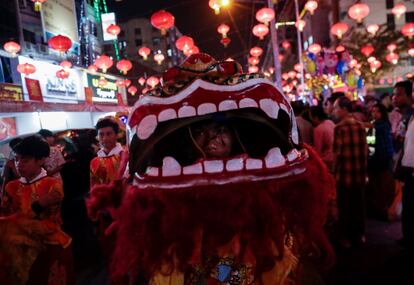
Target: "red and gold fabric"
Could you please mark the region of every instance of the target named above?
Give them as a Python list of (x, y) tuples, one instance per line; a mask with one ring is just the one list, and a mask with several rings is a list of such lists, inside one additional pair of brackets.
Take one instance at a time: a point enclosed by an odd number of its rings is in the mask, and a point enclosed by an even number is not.
[(122, 153), (106, 157), (97, 157), (92, 160), (90, 164), (90, 180), (91, 188), (96, 185), (107, 184), (119, 178), (119, 171)]

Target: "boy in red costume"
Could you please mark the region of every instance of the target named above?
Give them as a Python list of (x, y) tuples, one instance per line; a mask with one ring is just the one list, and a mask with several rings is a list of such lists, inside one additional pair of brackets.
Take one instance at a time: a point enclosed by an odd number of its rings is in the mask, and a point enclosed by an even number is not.
[(73, 280), (71, 247), (70, 249), (71, 238), (61, 230), (60, 205), (63, 198), (63, 190), (60, 180), (47, 176), (47, 172), (41, 167), (49, 153), (49, 145), (39, 136), (31, 136), (24, 139), (15, 148), (17, 169), (21, 175), (20, 179), (12, 181), (7, 184), (2, 202), (2, 207), (6, 217), (1, 218), (0, 223), (1, 234), (0, 239), (0, 258), (4, 272), (0, 277), (0, 284), (72, 284)]

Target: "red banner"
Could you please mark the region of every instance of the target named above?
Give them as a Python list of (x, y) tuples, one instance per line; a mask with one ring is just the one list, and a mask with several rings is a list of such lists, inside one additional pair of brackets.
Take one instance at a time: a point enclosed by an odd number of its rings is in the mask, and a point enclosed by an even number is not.
[(124, 106), (125, 105), (123, 101), (122, 94), (118, 92), (117, 95), (118, 105), (120, 106)]
[(10, 84), (5, 83), (1, 83), (0, 86), (0, 100), (17, 101), (23, 101), (23, 92), (21, 86)]
[(40, 87), (39, 80), (31, 79), (26, 77), (25, 80), (29, 96), (29, 100), (32, 101), (43, 101), (43, 99), (42, 92)]
[(92, 88), (88, 87), (86, 87), (84, 88), (85, 96), (85, 102), (88, 104), (93, 104), (93, 92)]

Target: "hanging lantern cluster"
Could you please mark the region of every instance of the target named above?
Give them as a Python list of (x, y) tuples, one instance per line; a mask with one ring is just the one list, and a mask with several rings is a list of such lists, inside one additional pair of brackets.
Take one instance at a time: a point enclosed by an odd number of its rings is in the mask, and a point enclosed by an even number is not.
[(3, 47), (4, 47), (4, 50), (11, 54), (12, 57), (16, 57), (18, 52), (21, 50), (21, 46), (18, 43), (11, 41), (7, 42), (6, 42)]
[(261, 23), (265, 24), (267, 27), (271, 21), (274, 20), (275, 16), (275, 12), (274, 9), (270, 8), (262, 8), (256, 12), (256, 20)]
[(348, 14), (350, 18), (357, 21), (358, 23), (362, 23), (363, 19), (369, 15), (370, 9), (368, 5), (364, 3), (358, 3), (351, 6), (348, 11)]
[(62, 55), (66, 52), (72, 47), (72, 43), (71, 39), (65, 36), (61, 35), (56, 35), (58, 36), (51, 37), (48, 41), (48, 43), (49, 47), (58, 52)]
[(338, 22), (332, 26), (330, 30), (333, 35), (337, 36), (338, 39), (341, 39), (346, 32), (347, 32), (349, 28), (347, 24), (343, 22)]
[(133, 66), (132, 65), (131, 61), (125, 59), (121, 59), (116, 65), (116, 67), (122, 74), (126, 75), (128, 71), (132, 69)]
[(167, 30), (174, 26), (175, 20), (174, 16), (170, 13), (164, 10), (160, 10), (160, 11), (154, 13), (151, 17), (151, 24), (156, 28), (160, 30), (162, 35), (166, 35)]
[(260, 39), (261, 40), (263, 40), (265, 36), (269, 33), (269, 27), (264, 24), (258, 24), (254, 26), (252, 30), (253, 35), (254, 35)]
[(304, 7), (311, 15), (314, 15), (314, 11), (318, 8), (318, 4), (317, 1), (312, 0), (308, 0), (310, 1), (307, 1)]
[(230, 42), (231, 42), (230, 38), (228, 38), (228, 35), (227, 35), (230, 30), (230, 27), (228, 25), (224, 24), (220, 24), (217, 29), (217, 32), (222, 35), (222, 37), (220, 41), (221, 45), (222, 43), (224, 47), (227, 47)]
[(189, 49), (193, 47), (194, 46), (194, 42), (192, 38), (187, 36), (180, 36), (182, 37), (178, 38), (175, 44), (178, 50), (184, 52)]
[(32, 0), (33, 3), (34, 1), (34, 10), (37, 12), (41, 11), (42, 5), (42, 4), (46, 2), (48, 0)]
[(17, 65), (17, 70), (18, 72), (27, 76), (36, 72), (36, 67), (34, 65), (27, 63), (23, 63), (25, 64), (21, 64)]
[(98, 67), (98, 68), (102, 70), (102, 72), (106, 73), (107, 70), (113, 65), (113, 61), (112, 60), (109, 56), (103, 55), (100, 56), (99, 55), (95, 61), (94, 65)]

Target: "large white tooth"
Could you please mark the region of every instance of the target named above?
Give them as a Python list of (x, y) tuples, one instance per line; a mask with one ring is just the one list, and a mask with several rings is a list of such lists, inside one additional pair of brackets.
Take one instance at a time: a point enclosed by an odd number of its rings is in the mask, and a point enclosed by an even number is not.
[(148, 168), (147, 166), (146, 173), (148, 176), (152, 176), (156, 177), (159, 176), (159, 168), (157, 167), (153, 167), (149, 166)]
[(246, 108), (253, 107), (257, 108), (258, 106), (258, 105), (253, 99), (247, 98), (243, 98), (245, 99), (240, 100), (239, 104), (239, 108)]
[(152, 115), (147, 115), (139, 124), (137, 128), (137, 134), (140, 139), (143, 140), (147, 139), (154, 131), (156, 129), (157, 125), (157, 120), (156, 116), (151, 114)]
[(224, 162), (221, 160), (211, 160), (207, 161), (204, 161), (204, 164), (205, 172), (210, 173), (218, 173), (223, 171), (224, 167)]
[(204, 103), (200, 105), (199, 105), (197, 109), (197, 114), (199, 115), (203, 115), (211, 113), (217, 112), (217, 110), (216, 106), (212, 103)]
[(287, 106), (283, 103), (281, 103), (280, 106), (281, 109), (285, 111), (289, 116), (290, 114), (290, 113)]
[(260, 108), (271, 118), (277, 119), (279, 110), (279, 108), (278, 104), (274, 101), (270, 99), (261, 99), (259, 103), (260, 104)]
[(166, 157), (163, 159), (162, 174), (164, 177), (169, 176), (177, 176), (181, 174), (181, 167), (179, 163), (172, 157)]
[(168, 109), (161, 111), (158, 116), (158, 121), (160, 122), (169, 120), (178, 118), (177, 117), (177, 114), (175, 110), (173, 109)]
[(246, 169), (248, 170), (261, 169), (263, 166), (263, 164), (262, 160), (258, 159), (256, 159), (248, 158), (246, 161)]
[(183, 167), (183, 174), (187, 175), (192, 174), (202, 174), (202, 164), (200, 162), (195, 164)]
[(294, 144), (298, 144), (299, 142), (299, 135), (297, 125), (296, 118), (293, 117), (292, 120), (292, 128), (291, 132), (292, 140)]
[(178, 112), (178, 117), (182, 118), (185, 117), (191, 117), (196, 115), (196, 109), (192, 106), (184, 106), (180, 108)]
[(293, 149), (287, 154), (287, 158), (289, 162), (296, 160), (300, 155), (299, 151), (295, 149)]
[(226, 100), (222, 101), (219, 105), (219, 111), (221, 111), (232, 110), (237, 109), (237, 103), (233, 100)]
[(244, 159), (242, 158), (233, 158), (235, 159), (228, 160), (226, 164), (226, 170), (229, 171), (239, 171), (243, 169), (244, 165)]
[(285, 158), (282, 154), (280, 148), (276, 147), (274, 147), (268, 151), (268, 153), (265, 158), (265, 163), (267, 168), (273, 168), (277, 167), (282, 166), (285, 164)]

